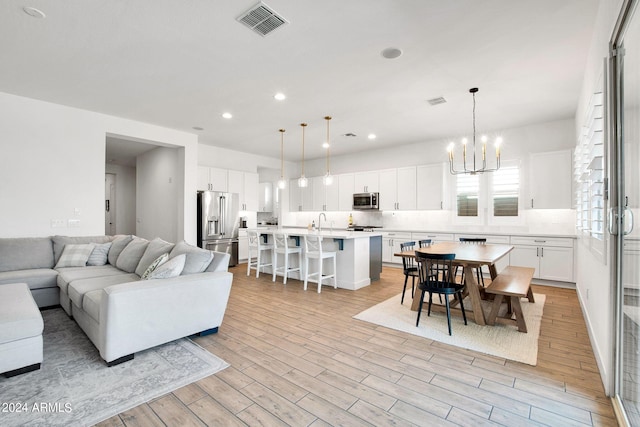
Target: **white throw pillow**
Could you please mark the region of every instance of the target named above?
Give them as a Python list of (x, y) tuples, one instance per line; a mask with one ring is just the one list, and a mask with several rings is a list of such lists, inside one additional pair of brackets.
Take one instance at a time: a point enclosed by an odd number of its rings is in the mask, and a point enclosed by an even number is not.
[(170, 259), (166, 262), (157, 268), (152, 272), (148, 275), (147, 280), (156, 279), (163, 279), (175, 277), (179, 276), (181, 274), (185, 264), (186, 258), (186, 254), (182, 254)]
[(101, 266), (106, 264), (108, 259), (108, 255), (112, 242), (109, 242), (101, 244), (96, 244), (94, 248), (87, 261), (87, 266)]
[(63, 252), (55, 268), (74, 267), (79, 267), (86, 266), (88, 259), (92, 252), (95, 246), (94, 242), (87, 244), (69, 244), (65, 245)]
[(142, 281), (143, 280), (147, 280), (150, 274), (163, 264), (169, 259), (169, 253), (164, 253), (155, 259), (146, 269), (141, 276)]

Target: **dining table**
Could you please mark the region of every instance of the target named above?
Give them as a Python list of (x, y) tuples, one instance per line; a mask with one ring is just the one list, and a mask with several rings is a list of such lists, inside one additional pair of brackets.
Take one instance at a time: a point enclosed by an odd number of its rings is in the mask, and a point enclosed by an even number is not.
[[(473, 269), (487, 265), (492, 279), (499, 275), (495, 263), (505, 256), (512, 250), (513, 246), (501, 244), (483, 244), (456, 242), (437, 242), (425, 247), (412, 250), (394, 253), (397, 257), (415, 257), (417, 252), (429, 254), (455, 254), (454, 265), (461, 266), (464, 271), (464, 280), (465, 288), (464, 295), (468, 295), (472, 306), (473, 318), (478, 325), (487, 325), (486, 317), (482, 307), (482, 301), (484, 294), (482, 287), (478, 283)], [(418, 311), (420, 303), (417, 290), (412, 301), (411, 310)]]

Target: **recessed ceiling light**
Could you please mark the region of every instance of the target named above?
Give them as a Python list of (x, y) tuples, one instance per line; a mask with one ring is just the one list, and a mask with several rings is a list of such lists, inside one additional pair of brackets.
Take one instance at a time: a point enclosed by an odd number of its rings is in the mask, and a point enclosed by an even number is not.
[(390, 47), (383, 50), (382, 50), (381, 54), (384, 58), (389, 59), (393, 59), (397, 58), (402, 55), (402, 50), (401, 50), (397, 48)]
[(324, 143), (323, 141), (322, 147), (325, 148), (325, 149), (330, 147), (330, 144), (329, 143), (325, 141)]
[(23, 7), (23, 12), (32, 17), (41, 19), (46, 17), (45, 13), (40, 10), (33, 7)]
[(194, 126), (194, 127), (191, 128), (198, 131), (200, 131), (204, 130), (203, 128), (198, 126)]
[(280, 92), (278, 94), (277, 92), (274, 96), (275, 99), (280, 101), (286, 99), (286, 95)]
[(231, 113), (227, 112), (226, 112), (222, 114), (222, 117), (226, 119), (231, 119), (233, 117)]
[(372, 133), (370, 133), (369, 135), (368, 133), (368, 138), (369, 140), (373, 140), (376, 139), (376, 135)]

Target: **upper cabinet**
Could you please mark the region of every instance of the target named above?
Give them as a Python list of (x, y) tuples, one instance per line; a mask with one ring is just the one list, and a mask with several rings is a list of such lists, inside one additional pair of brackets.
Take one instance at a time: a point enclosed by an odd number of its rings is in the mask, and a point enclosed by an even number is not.
[(228, 175), (226, 169), (212, 168), (214, 167), (198, 166), (197, 185), (197, 191), (219, 191), (224, 192), (228, 191)]
[(258, 211), (259, 202), (259, 178), (257, 173), (228, 170), (228, 191), (232, 193), (238, 193), (240, 202), (240, 210), (249, 211)]
[(289, 200), (290, 212), (309, 211), (314, 211), (314, 185), (313, 183), (315, 178), (308, 179), (309, 185), (306, 187), (298, 187), (298, 179), (291, 179), (289, 183)]
[(354, 182), (355, 175), (350, 173), (348, 174), (342, 174), (338, 176), (337, 184), (338, 190), (338, 211), (347, 211), (352, 210), (353, 206)]
[(259, 203), (258, 210), (261, 212), (274, 212), (273, 188), (272, 183), (268, 182), (259, 183)]
[(530, 155), (530, 170), (529, 191), (530, 195), (529, 200), (525, 200), (525, 206), (535, 209), (570, 209), (572, 206), (572, 157), (570, 149), (561, 151), (538, 153), (534, 153)]
[(380, 210), (416, 210), (416, 167), (408, 167), (403, 168), (384, 170), (379, 172)]
[(354, 193), (364, 193), (379, 192), (379, 172), (374, 171), (372, 172), (360, 172), (354, 174)]
[(339, 208), (339, 176), (335, 176), (331, 185), (325, 185), (323, 177), (315, 177), (310, 180), (313, 188), (313, 206), (312, 210), (317, 211), (337, 211)]
[(438, 210), (445, 209), (445, 199), (444, 176), (443, 178), (444, 171), (443, 164), (422, 165), (416, 168), (416, 175), (417, 189), (416, 193), (417, 203), (416, 209), (420, 210)]

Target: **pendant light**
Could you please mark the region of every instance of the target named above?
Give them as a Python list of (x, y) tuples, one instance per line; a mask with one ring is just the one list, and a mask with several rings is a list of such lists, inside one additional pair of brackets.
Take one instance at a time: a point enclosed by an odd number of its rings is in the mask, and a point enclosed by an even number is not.
[(281, 174), (280, 178), (278, 182), (278, 188), (283, 190), (286, 186), (286, 181), (284, 177), (284, 156), (283, 152), (284, 144), (284, 135), (285, 129), (279, 129), (281, 136), (280, 149), (281, 147)]
[(323, 183), (327, 186), (331, 185), (333, 181), (333, 177), (330, 173), (330, 129), (329, 131), (331, 116), (325, 116), (324, 118), (327, 124), (327, 136), (326, 141), (324, 145), (326, 149), (326, 172), (323, 178)]
[(298, 186), (302, 188), (304, 188), (308, 186), (308, 179), (305, 177), (304, 172), (304, 158), (305, 136), (305, 129), (307, 125), (307, 123), (301, 123), (300, 125), (302, 128), (302, 152), (301, 171), (301, 175), (299, 179), (298, 180)]

